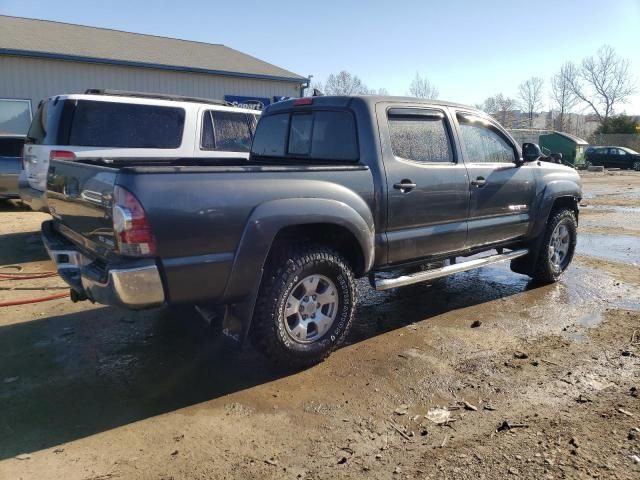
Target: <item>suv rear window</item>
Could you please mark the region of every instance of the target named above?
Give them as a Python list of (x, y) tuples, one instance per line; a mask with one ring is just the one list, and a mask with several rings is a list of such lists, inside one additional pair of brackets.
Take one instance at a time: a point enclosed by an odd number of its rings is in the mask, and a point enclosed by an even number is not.
[(358, 149), (354, 117), (350, 112), (342, 111), (314, 111), (276, 114), (261, 118), (257, 127), (252, 149), (252, 155), (267, 157), (277, 157), (331, 161), (354, 161), (358, 159)]
[(82, 100), (60, 100), (55, 99), (42, 102), (29, 130), (27, 141), (30, 143), (48, 145), (126, 148), (146, 148), (169, 149), (178, 148), (182, 142), (184, 126), (185, 112), (183, 108), (135, 104)]
[(181, 145), (184, 126), (185, 112), (183, 108), (171, 107), (81, 100), (77, 102), (71, 126), (68, 145), (76, 146), (173, 149)]

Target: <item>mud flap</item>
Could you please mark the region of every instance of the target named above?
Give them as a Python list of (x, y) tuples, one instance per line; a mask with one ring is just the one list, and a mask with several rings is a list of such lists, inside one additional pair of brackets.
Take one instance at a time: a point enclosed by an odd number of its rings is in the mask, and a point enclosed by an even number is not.
[(229, 343), (237, 348), (241, 348), (245, 345), (253, 316), (259, 288), (257, 286), (251, 295), (238, 303), (226, 305), (224, 315), (222, 322), (222, 333)]
[(543, 239), (543, 235), (540, 235), (532, 240), (527, 246), (529, 253), (522, 257), (517, 258), (511, 261), (510, 266), (511, 271), (529, 276), (533, 275), (539, 254)]

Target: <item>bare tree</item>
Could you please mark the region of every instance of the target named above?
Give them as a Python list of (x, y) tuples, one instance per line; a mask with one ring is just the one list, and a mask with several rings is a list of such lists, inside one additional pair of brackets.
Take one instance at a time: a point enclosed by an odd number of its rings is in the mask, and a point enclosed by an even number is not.
[(515, 100), (509, 97), (505, 97), (501, 92), (485, 100), (482, 105), (482, 110), (483, 110), (491, 115), (505, 128), (513, 128), (515, 119), (514, 111), (517, 103)]
[(327, 95), (353, 95), (370, 94), (371, 92), (358, 76), (344, 70), (336, 74), (330, 74), (326, 80), (324, 93)]
[(435, 99), (439, 94), (438, 89), (429, 81), (427, 77), (421, 77), (417, 71), (416, 74), (409, 88), (409, 94), (414, 97), (420, 98), (431, 99)]
[(542, 106), (543, 88), (544, 82), (542, 78), (538, 77), (532, 77), (519, 85), (518, 96), (522, 103), (523, 110), (527, 113), (529, 129), (533, 127), (533, 123), (535, 112), (539, 110)]
[(568, 76), (567, 72), (572, 67), (568, 63), (561, 67), (560, 71), (551, 78), (551, 98), (558, 111), (558, 115), (553, 123), (554, 128), (560, 131), (567, 131), (569, 128), (569, 123), (566, 118), (568, 113), (576, 106), (579, 101), (572, 89), (570, 84), (567, 80)]
[(626, 103), (628, 99), (636, 90), (631, 72), (629, 59), (619, 58), (612, 46), (604, 45), (597, 52), (595, 56), (585, 58), (579, 67), (570, 62), (566, 64), (566, 69), (564, 73), (565, 80), (569, 85), (575, 96), (588, 105), (597, 117), (601, 124), (607, 121), (610, 116), (615, 113), (615, 107), (622, 103)]

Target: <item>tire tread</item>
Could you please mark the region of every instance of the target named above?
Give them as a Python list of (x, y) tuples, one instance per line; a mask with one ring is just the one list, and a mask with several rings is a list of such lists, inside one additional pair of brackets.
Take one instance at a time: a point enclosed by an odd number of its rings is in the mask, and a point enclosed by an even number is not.
[[(575, 214), (570, 208), (560, 208), (552, 211), (547, 222), (541, 247), (533, 273), (532, 278), (536, 281), (542, 283), (553, 283), (557, 281), (564, 271), (563, 269), (560, 273), (555, 272), (550, 268), (549, 261), (548, 246), (550, 238), (554, 230), (558, 223), (565, 219), (569, 219), (571, 223), (571, 229), (574, 241), (575, 242), (577, 234), (576, 235), (577, 224)], [(574, 254), (575, 244), (571, 248), (569, 253), (570, 257), (567, 267), (570, 263)]]
[[(302, 244), (287, 244), (276, 249), (268, 258), (258, 296), (250, 334), (252, 343), (257, 350), (279, 366), (294, 368), (304, 368), (322, 362), (337, 348), (343, 343), (351, 327), (354, 315), (356, 299), (355, 279), (350, 266), (338, 252), (326, 245)], [(347, 322), (339, 339), (330, 344), (330, 348), (317, 351), (303, 357), (288, 350), (279, 339), (277, 329), (279, 319), (277, 309), (279, 296), (285, 288), (290, 277), (301, 268), (313, 265), (318, 265), (332, 263), (343, 271), (348, 280), (349, 293), (352, 299), (348, 316)]]

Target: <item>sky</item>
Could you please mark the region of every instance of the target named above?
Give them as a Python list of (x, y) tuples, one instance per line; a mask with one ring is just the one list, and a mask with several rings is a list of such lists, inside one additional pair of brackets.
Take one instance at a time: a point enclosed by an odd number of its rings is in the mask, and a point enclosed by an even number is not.
[[(488, 0), (468, 1), (371, 0), (367, 1), (323, 0), (317, 3), (285, 0), (165, 1), (110, 0), (102, 2), (87, 0), (0, 0), (0, 14), (52, 20), (226, 45), (304, 76), (313, 75), (314, 80), (324, 81), (329, 74), (345, 70), (358, 75), (369, 88), (386, 88), (390, 94), (405, 95), (416, 72), (427, 77), (440, 90), (439, 98), (474, 105), (497, 93), (516, 98), (518, 85), (533, 76), (543, 77), (548, 91), (550, 78), (565, 61), (579, 62), (605, 44), (612, 45), (619, 55), (628, 59), (639, 91), (616, 113), (640, 114), (640, 0), (540, 0), (525, 2)], [(552, 102), (545, 93), (545, 111)]]

